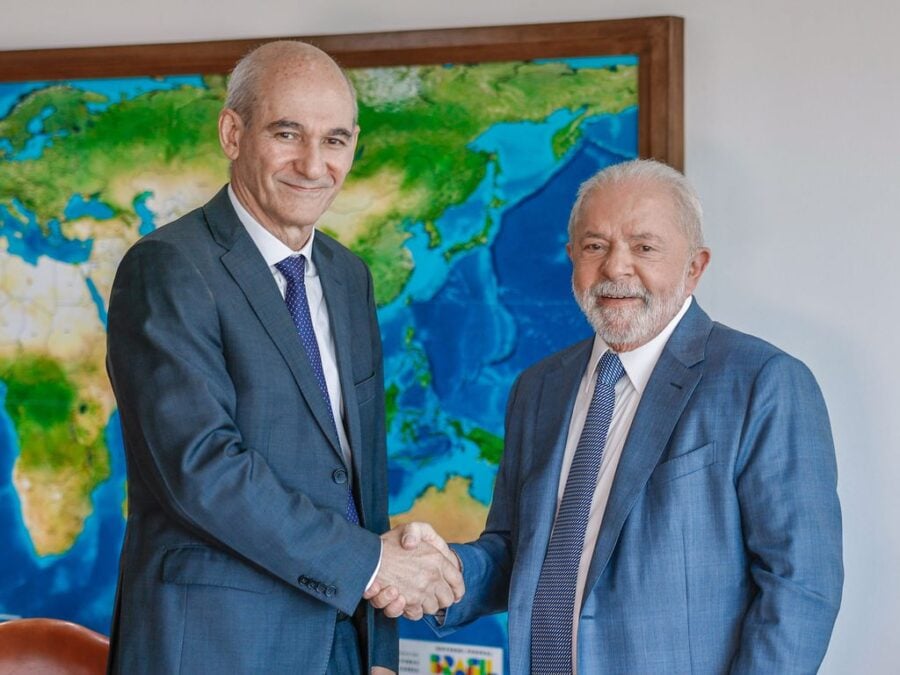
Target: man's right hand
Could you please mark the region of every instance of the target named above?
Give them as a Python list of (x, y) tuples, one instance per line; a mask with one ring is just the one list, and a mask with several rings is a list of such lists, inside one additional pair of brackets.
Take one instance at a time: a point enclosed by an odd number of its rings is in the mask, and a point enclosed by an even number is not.
[(386, 615), (393, 618), (402, 615), (417, 621), (425, 614), (433, 614), (461, 599), (465, 590), (458, 559), (432, 527), (425, 523), (411, 523), (396, 528), (382, 535), (383, 547), (381, 566), (375, 580), (363, 596), (375, 607), (383, 609)]

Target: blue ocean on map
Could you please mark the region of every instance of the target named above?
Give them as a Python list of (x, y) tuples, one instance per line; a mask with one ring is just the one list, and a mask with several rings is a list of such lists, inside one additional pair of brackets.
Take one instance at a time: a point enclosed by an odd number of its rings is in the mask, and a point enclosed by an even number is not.
[[(490, 502), (496, 467), (466, 435), (479, 430), (501, 437), (506, 397), (517, 373), (549, 354), (591, 334), (570, 293), (571, 266), (565, 253), (568, 212), (580, 183), (602, 167), (637, 155), (637, 108), (612, 115), (598, 115), (582, 121), (579, 139), (562, 158), (553, 154), (552, 138), (585, 111), (560, 109), (539, 122), (504, 122), (493, 126), (471, 142), (470, 149), (489, 158), (484, 178), (465, 202), (447, 209), (429, 231), (423, 222), (405, 222), (414, 270), (401, 294), (378, 311), (384, 342), (386, 386), (397, 385), (397, 413), (388, 432), (391, 514), (407, 512), (428, 488), (442, 488), (452, 476), (468, 478), (470, 496), (486, 505)], [(105, 431), (113, 475), (91, 493), (93, 510), (75, 544), (61, 556), (37, 556), (23, 521), (19, 499), (10, 478), (19, 449), (13, 424), (2, 405), (6, 387), (0, 381), (0, 527), (6, 546), (0, 560), (0, 614), (55, 616), (75, 621), (105, 633), (109, 630), (119, 552), (124, 532), (123, 507), (125, 471), (118, 417), (113, 413)], [(0, 238), (5, 239), (8, 252), (33, 265), (43, 257), (75, 265), (88, 261), (93, 241), (65, 239), (57, 222), (42, 223), (18, 201), (10, 211), (0, 206)], [(107, 97), (94, 110), (150, 91), (184, 86), (205, 87), (200, 76), (83, 81), (64, 83)], [(450, 637), (448, 641), (495, 646), (506, 644), (506, 618), (502, 615), (484, 619)], [(115, 217), (110, 207), (90, 195), (73, 195), (65, 208), (65, 219)], [(0, 118), (26, 94), (50, 83), (0, 84)], [(11, 161), (38, 156), (54, 140), (42, 133), (45, 110), (33, 120), (34, 140)], [(152, 193), (141, 193), (132, 201), (142, 235), (161, 225), (148, 204)], [(574, 68), (602, 68), (636, 64), (636, 57), (598, 58), (562, 59)], [(435, 640), (424, 625), (402, 621), (401, 634), (407, 638)], [(105, 302), (92, 279), (84, 278), (102, 324), (106, 322)]]
[[(629, 109), (617, 115), (600, 115), (583, 123), (583, 141), (561, 162), (553, 155), (550, 140), (555, 132), (569, 123), (579, 112), (559, 110), (542, 122), (498, 123), (471, 144), (474, 149), (493, 152), (502, 171), (491, 169), (467, 203), (448, 210), (435, 224), (443, 236), (440, 248), (429, 248), (429, 236), (422, 224), (410, 224), (408, 246), (417, 264), (405, 293), (379, 312), (385, 343), (387, 384), (394, 382), (417, 398), (408, 404), (418, 433), (413, 444), (405, 440), (402, 425), (394, 424), (389, 439), (392, 512), (406, 512), (429, 486), (444, 484), (450, 475), (464, 475), (472, 480), (471, 496), (488, 505), (496, 467), (478, 458), (478, 449), (469, 441), (447, 437), (448, 420), (457, 420), (501, 436), (507, 394), (516, 375), (528, 366), (591, 332), (570, 294), (571, 267), (565, 252), (569, 208), (581, 182), (603, 167), (635, 156), (637, 144), (637, 109)], [(426, 358), (431, 381), (428, 391), (411, 385), (420, 371), (410, 367), (408, 351), (402, 346), (410, 329)], [(482, 229), (486, 222), (492, 222), (487, 243), (448, 261), (444, 253)]]
[(11, 200), (17, 213), (13, 214), (5, 206), (0, 206), (0, 237), (6, 238), (9, 253), (18, 257), (35, 266), (39, 258), (43, 256), (65, 263), (76, 264), (86, 262), (90, 256), (92, 245), (90, 240), (69, 239), (62, 234), (59, 222), (53, 218), (42, 226), (37, 220), (35, 215), (16, 199)]

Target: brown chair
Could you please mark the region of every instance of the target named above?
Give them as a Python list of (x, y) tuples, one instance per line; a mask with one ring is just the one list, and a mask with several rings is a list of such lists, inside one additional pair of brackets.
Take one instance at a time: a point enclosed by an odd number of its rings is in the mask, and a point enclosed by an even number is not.
[(61, 620), (42, 618), (12, 620), (0, 624), (0, 675), (101, 675), (106, 672), (109, 644), (108, 638), (82, 626)]

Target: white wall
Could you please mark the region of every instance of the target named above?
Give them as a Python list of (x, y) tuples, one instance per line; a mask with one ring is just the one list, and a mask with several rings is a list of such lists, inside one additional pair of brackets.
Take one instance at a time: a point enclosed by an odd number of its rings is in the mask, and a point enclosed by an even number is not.
[(829, 0), (654, 0), (572, 0), (501, 2), (494, 0), (333, 0), (316, 4), (282, 0), (254, 4), (235, 0), (159, 0), (134, 4), (114, 0), (10, 2), (0, 11), (0, 49), (136, 43), (579, 20), (675, 14), (686, 18), (686, 170), (706, 202), (708, 239), (715, 257), (697, 295), (712, 316), (737, 328), (763, 336), (806, 361), (819, 378), (831, 412), (840, 468), (840, 491), (844, 509), (846, 581), (843, 606), (823, 673), (897, 673), (896, 643), (900, 612), (900, 372), (897, 353), (900, 226), (900, 7), (896, 0), (862, 0), (856, 4)]

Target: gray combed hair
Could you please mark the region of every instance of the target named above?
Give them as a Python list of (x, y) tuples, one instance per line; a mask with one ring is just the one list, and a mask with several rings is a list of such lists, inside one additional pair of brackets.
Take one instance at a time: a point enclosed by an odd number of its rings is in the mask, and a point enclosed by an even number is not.
[(263, 59), (256, 57), (257, 49), (254, 49), (239, 60), (231, 73), (228, 81), (226, 97), (224, 107), (233, 110), (238, 114), (245, 124), (249, 126), (257, 100), (258, 84), (266, 65)]
[(694, 188), (682, 173), (664, 163), (650, 159), (635, 159), (606, 167), (580, 185), (575, 203), (570, 214), (568, 226), (569, 239), (571, 240), (586, 199), (598, 189), (631, 181), (644, 182), (668, 189), (675, 203), (679, 222), (688, 240), (692, 254), (704, 246), (703, 227), (702, 229), (703, 213), (701, 202)]

